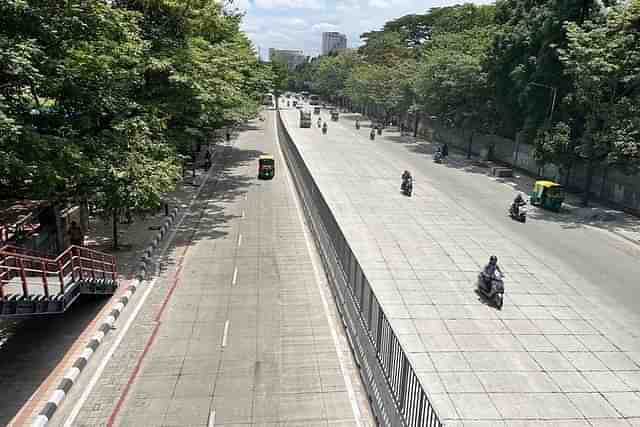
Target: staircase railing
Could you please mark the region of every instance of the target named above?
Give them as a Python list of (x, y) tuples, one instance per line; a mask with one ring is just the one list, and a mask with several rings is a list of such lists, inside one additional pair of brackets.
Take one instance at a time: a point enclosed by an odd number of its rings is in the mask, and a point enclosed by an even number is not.
[[(3, 305), (0, 315), (29, 314), (11, 312), (22, 302), (26, 311), (37, 310), (36, 303), (40, 304), (39, 308), (45, 312), (64, 311), (80, 293), (111, 293), (115, 290), (117, 277), (116, 260), (114, 256), (80, 246), (71, 246), (55, 258), (49, 257), (28, 249), (11, 246), (0, 247), (0, 301)], [(43, 307), (52, 300), (59, 302), (60, 309)], [(8, 302), (12, 303), (4, 307)]]

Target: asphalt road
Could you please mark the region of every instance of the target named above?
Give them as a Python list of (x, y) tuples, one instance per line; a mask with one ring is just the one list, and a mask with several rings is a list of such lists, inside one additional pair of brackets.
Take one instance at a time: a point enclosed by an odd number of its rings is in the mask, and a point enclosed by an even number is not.
[[(309, 247), (286, 169), (275, 142), (273, 112), (266, 112), (267, 121), (253, 121), (241, 131), (237, 140), (224, 149), (200, 195), (180, 225), (162, 265), (158, 279), (141, 287), (136, 300), (132, 300), (107, 341), (102, 345), (52, 421), (53, 426), (121, 425), (126, 426), (302, 425), (308, 426), (343, 425), (371, 426), (366, 400), (327, 287), (318, 271), (317, 255)], [(269, 153), (276, 157), (276, 174), (273, 180), (257, 180), (258, 156)]]
[[(427, 143), (417, 144), (410, 138), (400, 137), (399, 133), (385, 131), (382, 139), (378, 136), (371, 144), (369, 149), (376, 154), (398, 164), (398, 181), (404, 167), (425, 176), (430, 184), (462, 204), (468, 212), (487, 224), (487, 227), (511, 238), (537, 256), (543, 258), (548, 265), (568, 268), (583, 275), (585, 288), (590, 286), (613, 308), (618, 307), (640, 315), (640, 247), (604, 230), (588, 226), (583, 219), (575, 215), (551, 212), (529, 206), (529, 220), (524, 224), (511, 220), (507, 214), (507, 210), (512, 200), (519, 191), (528, 195), (531, 188), (522, 188), (490, 178), (486, 174), (486, 169), (469, 168), (462, 153), (451, 153), (448, 164), (435, 164), (432, 158), (433, 146)], [(370, 128), (366, 126), (357, 131), (354, 126), (355, 114), (342, 114), (339, 122), (329, 122), (331, 137), (347, 142), (352, 138), (368, 139)], [(416, 182), (413, 188), (420, 193), (420, 182)], [(329, 120), (329, 115), (323, 111), (322, 119)], [(604, 222), (604, 226), (612, 225)]]

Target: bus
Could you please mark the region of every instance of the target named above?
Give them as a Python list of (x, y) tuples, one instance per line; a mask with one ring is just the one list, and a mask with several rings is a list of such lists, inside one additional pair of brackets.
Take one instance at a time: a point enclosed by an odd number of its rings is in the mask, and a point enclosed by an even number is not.
[(311, 126), (311, 112), (309, 111), (303, 110), (299, 110), (300, 112), (300, 127), (303, 128), (310, 128)]
[(320, 96), (318, 95), (310, 95), (309, 97), (309, 101), (310, 105), (320, 105)]
[(274, 101), (273, 94), (269, 93), (270, 94), (265, 94), (263, 97), (263, 102), (262, 102), (264, 106), (273, 107), (274, 105)]

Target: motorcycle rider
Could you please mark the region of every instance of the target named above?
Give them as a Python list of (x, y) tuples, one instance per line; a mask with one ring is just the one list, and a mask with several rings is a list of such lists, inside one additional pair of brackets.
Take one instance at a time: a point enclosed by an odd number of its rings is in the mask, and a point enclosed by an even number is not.
[(370, 139), (373, 140), (375, 139), (375, 129), (372, 129), (370, 133)]
[(404, 190), (407, 185), (412, 183), (412, 178), (411, 173), (407, 170), (405, 170), (402, 175), (402, 180), (401, 189)]
[(434, 154), (434, 159), (436, 162), (440, 162), (443, 158), (444, 156), (442, 151), (441, 148), (437, 148), (435, 153)]
[(322, 125), (322, 120), (319, 116), (317, 123), (318, 128), (320, 128)]
[(323, 134), (326, 134), (327, 132), (328, 127), (326, 122), (324, 122), (322, 126), (322, 130)]
[(359, 119), (356, 119), (355, 124), (356, 129), (359, 130), (360, 128), (360, 123)]
[(514, 213), (515, 217), (519, 215), (519, 208), (522, 206), (526, 205), (526, 201), (524, 199), (522, 195), (522, 193), (518, 193), (514, 200), (512, 204), (512, 209)]
[(496, 270), (502, 275), (503, 274), (497, 263), (498, 261), (497, 256), (493, 255), (490, 258), (489, 263), (485, 267), (482, 273), (484, 283), (486, 292), (491, 292), (491, 283), (494, 278)]

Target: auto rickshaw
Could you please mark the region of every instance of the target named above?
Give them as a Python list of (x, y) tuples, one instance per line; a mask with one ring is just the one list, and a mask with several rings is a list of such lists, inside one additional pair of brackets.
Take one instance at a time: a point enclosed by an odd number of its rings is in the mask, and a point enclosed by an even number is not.
[(339, 119), (339, 112), (335, 110), (331, 111), (331, 120), (334, 121), (338, 121)]
[(319, 115), (321, 112), (321, 108), (317, 106), (315, 108), (314, 106), (313, 113), (315, 115)]
[(274, 176), (275, 168), (275, 164), (274, 157), (270, 155), (264, 155), (259, 157), (258, 174), (258, 179), (272, 179)]
[(535, 182), (530, 198), (531, 205), (539, 206), (554, 211), (559, 211), (565, 198), (564, 187), (556, 182), (545, 180), (540, 180)]

